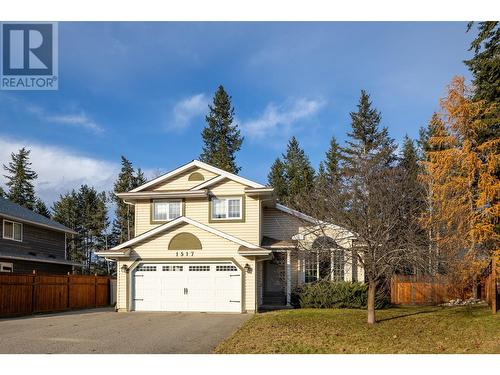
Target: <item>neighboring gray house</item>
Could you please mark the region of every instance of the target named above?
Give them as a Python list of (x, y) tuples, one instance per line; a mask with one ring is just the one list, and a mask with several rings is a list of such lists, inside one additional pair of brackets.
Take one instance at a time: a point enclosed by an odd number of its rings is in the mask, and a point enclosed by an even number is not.
[(57, 222), (53, 221), (26, 208), (0, 197), (0, 272), (30, 273), (34, 271), (38, 273), (65, 274), (73, 271), (73, 267), (80, 264), (67, 260), (66, 255), (66, 234), (77, 234), (74, 231)]

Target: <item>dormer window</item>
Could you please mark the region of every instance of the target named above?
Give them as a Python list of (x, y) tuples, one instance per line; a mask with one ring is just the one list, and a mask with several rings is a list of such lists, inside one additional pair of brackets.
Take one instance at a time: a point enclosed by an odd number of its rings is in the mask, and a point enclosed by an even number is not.
[(168, 221), (173, 220), (181, 216), (182, 216), (182, 200), (154, 200), (152, 203), (152, 221), (159, 222), (164, 222)]
[(220, 220), (241, 220), (243, 217), (242, 197), (214, 197), (211, 201), (211, 219), (215, 221)]

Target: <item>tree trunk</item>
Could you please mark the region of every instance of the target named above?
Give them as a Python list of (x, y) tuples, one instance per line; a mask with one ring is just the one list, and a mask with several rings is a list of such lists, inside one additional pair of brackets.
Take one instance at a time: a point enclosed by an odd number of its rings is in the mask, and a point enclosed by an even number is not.
[(376, 322), (375, 317), (375, 301), (376, 283), (373, 281), (369, 281), (368, 288), (368, 299), (367, 304), (368, 318), (367, 320), (368, 324), (373, 324)]

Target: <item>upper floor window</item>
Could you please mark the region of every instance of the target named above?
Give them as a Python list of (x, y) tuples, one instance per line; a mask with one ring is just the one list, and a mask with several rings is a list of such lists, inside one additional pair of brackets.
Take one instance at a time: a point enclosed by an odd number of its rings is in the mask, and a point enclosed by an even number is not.
[(222, 198), (213, 198), (211, 202), (211, 218), (214, 220), (220, 220), (224, 219), (235, 220), (242, 219), (242, 197), (226, 197)]
[(182, 216), (182, 202), (179, 200), (154, 200), (153, 203), (153, 210), (152, 217), (153, 221), (169, 221)]
[(23, 232), (23, 227), (21, 223), (11, 221), (7, 220), (3, 220), (3, 238), (12, 240), (22, 242)]

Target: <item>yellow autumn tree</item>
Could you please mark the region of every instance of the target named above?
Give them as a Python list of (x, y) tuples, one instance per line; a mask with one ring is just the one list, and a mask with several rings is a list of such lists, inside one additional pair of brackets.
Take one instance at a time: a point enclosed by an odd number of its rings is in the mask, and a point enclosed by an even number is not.
[(446, 263), (449, 272), (455, 276), (455, 282), (469, 286), (474, 283), (480, 270), (484, 267), (490, 254), (498, 248), (499, 238), (498, 228), (500, 183), (498, 179), (499, 155), (499, 139), (483, 139), (485, 122), (481, 120), (487, 112), (493, 110), (491, 105), (487, 106), (485, 102), (472, 100), (471, 89), (465, 85), (463, 77), (455, 77), (447, 89), (447, 94), (440, 102), (440, 112), (433, 115), (428, 128), (428, 144), (425, 150), (424, 171), (421, 177), (427, 187), (429, 208), (424, 221), (440, 259)]

